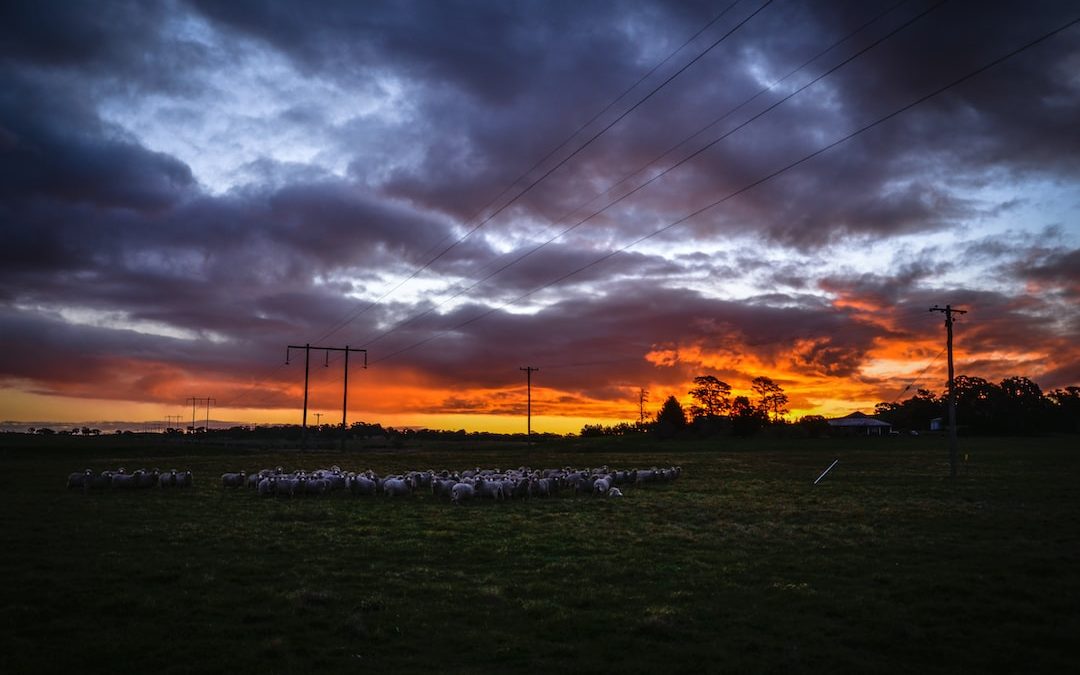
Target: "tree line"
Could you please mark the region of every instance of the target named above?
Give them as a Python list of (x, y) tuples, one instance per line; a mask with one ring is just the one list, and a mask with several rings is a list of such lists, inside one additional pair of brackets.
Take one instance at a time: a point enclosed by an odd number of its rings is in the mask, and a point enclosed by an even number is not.
[[(829, 434), (827, 419), (820, 415), (809, 415), (792, 422), (786, 421), (788, 398), (781, 387), (768, 377), (756, 377), (752, 383), (753, 396), (731, 396), (732, 386), (710, 374), (693, 378), (694, 387), (688, 392), (693, 401), (688, 411), (675, 396), (668, 397), (653, 419), (610, 426), (584, 425), (581, 436), (603, 436), (651, 433), (663, 438), (682, 437), (704, 437), (722, 434), (749, 436), (771, 427), (775, 431), (803, 436), (821, 436)], [(1009, 377), (996, 384), (978, 377), (958, 376), (955, 380), (958, 426), (967, 435), (1020, 435), (1053, 432), (1080, 433), (1080, 387), (1070, 386), (1044, 393), (1038, 384), (1026, 377)], [(912, 398), (898, 402), (880, 402), (875, 407), (875, 415), (899, 430), (930, 431), (933, 419), (947, 419), (947, 390), (939, 394), (920, 388)]]
[[(958, 428), (968, 435), (1026, 435), (1049, 432), (1080, 433), (1080, 387), (1070, 386), (1044, 393), (1038, 384), (1026, 377), (1009, 377), (996, 384), (982, 378), (960, 375), (954, 379)], [(920, 388), (911, 398), (898, 402), (878, 403), (875, 410), (878, 417), (899, 429), (928, 430), (933, 419), (947, 420), (948, 391), (943, 391), (939, 394)]]
[(754, 378), (751, 385), (752, 396), (740, 395), (732, 396), (732, 386), (712, 375), (701, 375), (693, 379), (694, 386), (688, 393), (693, 400), (688, 412), (675, 396), (668, 396), (653, 420), (634, 423), (621, 423), (613, 426), (585, 425), (580, 433), (584, 437), (650, 432), (663, 438), (682, 436), (711, 436), (721, 434), (744, 436), (753, 435), (768, 426), (786, 424), (783, 418), (789, 411), (787, 407), (789, 400), (782, 387), (770, 378), (763, 376)]

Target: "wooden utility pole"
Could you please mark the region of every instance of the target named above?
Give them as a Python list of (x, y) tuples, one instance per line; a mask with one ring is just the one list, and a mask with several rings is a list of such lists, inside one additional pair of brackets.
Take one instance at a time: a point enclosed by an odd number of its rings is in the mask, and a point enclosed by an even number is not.
[(354, 349), (346, 345), (343, 350), (344, 352), (344, 383), (343, 402), (342, 425), (341, 450), (344, 451), (346, 448), (347, 426), (346, 422), (347, 414), (347, 400), (348, 386), (349, 364), (349, 356), (350, 352), (361, 352), (364, 356), (363, 369), (367, 368), (367, 349)]
[[(342, 428), (342, 450), (345, 446), (347, 407), (349, 352), (361, 352), (365, 355), (363, 367), (367, 369), (367, 350), (348, 347), (338, 347), (311, 346), (309, 343), (302, 346), (288, 345), (286, 355), (286, 366), (289, 362), (290, 349), (303, 349), (305, 353), (305, 369), (304, 402), (302, 424), (301, 450), (305, 449), (306, 445), (307, 416), (309, 381), (309, 362), (311, 350), (321, 350), (325, 352), (327, 367), (329, 363), (329, 352), (334, 351), (345, 352), (344, 371), (344, 386)], [(321, 418), (321, 413), (316, 414)]]
[(189, 400), (192, 404), (192, 416), (191, 433), (195, 434), (196, 430), (195, 423), (196, 404), (206, 403), (206, 426), (203, 431), (208, 431), (209, 411), (211, 403), (216, 403), (216, 400), (210, 397), (189, 397)]
[(956, 409), (956, 398), (954, 376), (953, 341), (953, 314), (966, 314), (966, 310), (955, 309), (948, 305), (942, 308), (935, 305), (928, 310), (932, 312), (942, 312), (945, 316), (945, 324), (947, 335), (947, 341), (946, 345), (948, 365), (948, 425), (949, 443), (950, 477), (955, 479), (957, 475), (958, 447)]
[(304, 392), (301, 441), (301, 452), (306, 448), (306, 433), (307, 425), (306, 425), (308, 405), (309, 373), (310, 352), (311, 348), (309, 343), (302, 346), (295, 346), (291, 345), (287, 346), (286, 361), (286, 365), (290, 364), (289, 357), (291, 349), (304, 349), (305, 353), (305, 369)]
[(531, 373), (539, 370), (540, 369), (531, 366), (521, 367), (518, 369), (527, 373), (527, 440), (531, 445)]

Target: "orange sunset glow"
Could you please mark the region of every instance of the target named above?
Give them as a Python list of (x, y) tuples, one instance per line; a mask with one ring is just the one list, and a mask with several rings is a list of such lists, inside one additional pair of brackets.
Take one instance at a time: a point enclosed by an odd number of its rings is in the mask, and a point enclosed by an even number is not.
[(307, 423), (340, 423), (344, 383), (342, 347), (358, 350), (350, 362), (347, 419), (390, 426), (523, 433), (528, 399), (524, 367), (531, 367), (532, 430), (566, 434), (585, 425), (638, 421), (641, 391), (650, 420), (669, 395), (688, 405), (695, 376), (713, 375), (751, 399), (753, 378), (770, 377), (788, 395), (787, 421), (807, 415), (837, 416), (946, 386), (945, 330), (936, 306), (962, 307), (955, 338), (956, 373), (985, 378), (1029, 377), (1046, 390), (1080, 384), (1080, 94), (1075, 77), (1080, 41), (1063, 5), (1016, 15), (988, 8), (978, 31), (954, 5), (872, 3), (740, 6), (709, 24), (710, 11), (660, 3), (621, 7), (618, 22), (591, 6), (574, 7), (569, 25), (544, 4), (500, 7), (461, 28), (484, 26), (465, 47), (446, 39), (444, 21), (381, 6), (351, 31), (313, 16), (184, 4), (114, 16), (72, 18), (65, 39), (38, 41), (31, 21), (6, 43), (0, 79), (0, 227), (6, 236), (0, 268), (0, 421), (6, 429), (99, 422), (135, 428), (192, 417), (192, 397), (214, 399), (193, 413), (213, 426), (302, 423), (305, 351), (286, 347), (311, 344)]

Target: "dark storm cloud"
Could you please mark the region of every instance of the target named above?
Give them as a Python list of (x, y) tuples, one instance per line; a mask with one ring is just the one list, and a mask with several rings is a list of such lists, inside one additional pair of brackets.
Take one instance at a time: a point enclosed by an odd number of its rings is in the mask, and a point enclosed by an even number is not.
[(52, 82), (59, 88), (94, 97), (106, 92), (127, 94), (146, 93), (197, 94), (206, 86), (199, 80), (209, 67), (219, 67), (227, 53), (213, 53), (205, 43), (177, 28), (185, 16), (176, 12), (176, 3), (149, 3), (130, 0), (111, 0), (107, 2), (70, 2), (63, 0), (44, 0), (40, 2), (10, 2), (0, 7), (0, 66), (23, 71)]
[(406, 77), (462, 91), (489, 104), (501, 107), (536, 86), (535, 74), (572, 57), (585, 36), (593, 40), (596, 58), (589, 63), (573, 61), (588, 72), (605, 72), (606, 65), (619, 63), (627, 47), (625, 40), (614, 41), (608, 32), (594, 30), (597, 25), (610, 19), (616, 7), (592, 6), (569, 2), (479, 3), (465, 1), (365, 3), (338, 1), (320, 3), (317, 11), (300, 5), (251, 1), (215, 2), (196, 0), (191, 3), (210, 19), (241, 34), (258, 38), (274, 49), (289, 56), (307, 72), (350, 78), (369, 70), (387, 68)]
[[(991, 173), (1004, 171), (1019, 176), (1076, 176), (1080, 135), (1063, 112), (1077, 107), (1076, 91), (1067, 87), (1069, 75), (1060, 66), (1076, 55), (1076, 40), (1062, 40), (949, 92), (790, 173), (687, 225), (700, 237), (735, 231), (751, 220), (762, 234), (796, 246), (818, 245), (850, 233), (882, 236), (942, 229), (979, 212), (981, 206), (957, 192), (957, 183), (985, 182)], [(665, 178), (665, 185), (650, 186), (645, 194), (658, 194), (662, 201), (651, 203), (660, 219), (673, 219), (745, 185), (904, 104), (999, 54), (1000, 45), (1014, 46), (1055, 25), (1061, 9), (1042, 5), (1041, 23), (1030, 18), (1012, 24), (999, 8), (982, 17), (975, 29), (993, 37), (990, 41), (950, 40), (964, 14), (944, 12), (927, 16), (900, 36), (839, 71)], [(695, 91), (679, 97), (676, 90), (674, 110), (693, 110), (708, 104), (708, 98)], [(761, 29), (774, 29), (763, 14)], [(736, 67), (729, 66), (733, 80), (740, 78)], [(1006, 100), (1028, 102), (1020, 107)]]
[(1058, 251), (1050, 253), (1037, 260), (1018, 264), (1017, 273), (1022, 277), (1063, 293), (1066, 298), (1073, 300), (1080, 299), (1080, 248), (1067, 251)]
[(0, 159), (0, 198), (9, 210), (29, 203), (51, 202), (152, 211), (167, 207), (180, 199), (195, 186), (189, 167), (175, 158), (148, 150), (104, 124), (79, 100), (63, 92), (56, 92), (14, 75), (5, 79), (0, 94), (0, 128), (3, 132)]
[[(140, 61), (136, 56), (155, 44), (164, 15), (164, 5), (133, 2), (89, 3), (45, 0), (31, 3), (5, 3), (0, 10), (0, 25), (4, 26), (0, 39), (5, 60), (35, 63), (45, 66), (68, 66), (72, 65), (108, 68), (128, 68)], [(124, 35), (129, 37), (125, 40), (116, 39)]]

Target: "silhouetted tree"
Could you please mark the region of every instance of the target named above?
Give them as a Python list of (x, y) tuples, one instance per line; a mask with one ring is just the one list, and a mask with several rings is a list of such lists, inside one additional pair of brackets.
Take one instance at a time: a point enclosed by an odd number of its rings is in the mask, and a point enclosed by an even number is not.
[(732, 434), (738, 436), (748, 436), (757, 433), (767, 422), (767, 414), (761, 409), (751, 403), (747, 396), (736, 396), (731, 404), (730, 415)]
[(968, 432), (979, 432), (988, 433), (994, 430), (995, 426), (1000, 424), (1002, 420), (994, 420), (999, 413), (1002, 402), (1002, 392), (998, 386), (981, 378), (961, 375), (955, 378), (955, 386), (957, 405), (957, 415), (958, 425), (965, 427)]
[(763, 376), (758, 376), (752, 382), (752, 389), (758, 396), (758, 406), (762, 411), (772, 414), (773, 422), (778, 421), (781, 415), (786, 414), (788, 410), (786, 406), (789, 400), (781, 387), (770, 378)]
[[(1044, 395), (1038, 384), (1026, 377), (1015, 376), (1003, 379), (998, 385), (977, 377), (961, 375), (955, 378), (957, 401), (957, 422), (962, 432), (968, 434), (1031, 434), (1054, 430), (1075, 432), (1080, 431), (1080, 387), (1073, 386)], [(945, 416), (945, 392), (940, 399), (927, 390), (920, 390), (915, 396), (900, 403), (879, 403), (876, 407), (879, 416), (897, 427), (919, 429), (932, 418)]]
[(943, 417), (945, 409), (944, 402), (928, 390), (919, 389), (914, 397), (899, 403), (880, 403), (875, 406), (876, 415), (899, 429), (928, 430), (932, 419)]
[(1050, 403), (1043, 395), (1040, 386), (1026, 377), (1010, 377), (1001, 381), (1000, 388), (1003, 395), (1003, 418), (1007, 432), (1028, 434), (1047, 430)]
[(687, 425), (686, 414), (680, 402), (673, 396), (669, 396), (661, 408), (657, 415), (655, 429), (657, 434), (663, 438), (669, 438), (674, 436), (685, 429)]
[(816, 438), (828, 435), (830, 428), (826, 418), (821, 415), (807, 415), (798, 419), (796, 423), (796, 427), (807, 436), (812, 438)]
[(697, 403), (691, 406), (691, 414), (694, 418), (705, 417), (714, 417), (722, 415), (728, 411), (730, 407), (729, 397), (731, 390), (731, 386), (711, 375), (695, 377), (693, 381), (696, 386), (688, 393)]
[(1051, 404), (1050, 409), (1052, 428), (1059, 431), (1076, 433), (1080, 431), (1080, 387), (1074, 386), (1069, 386), (1064, 389), (1057, 389), (1045, 395)]

